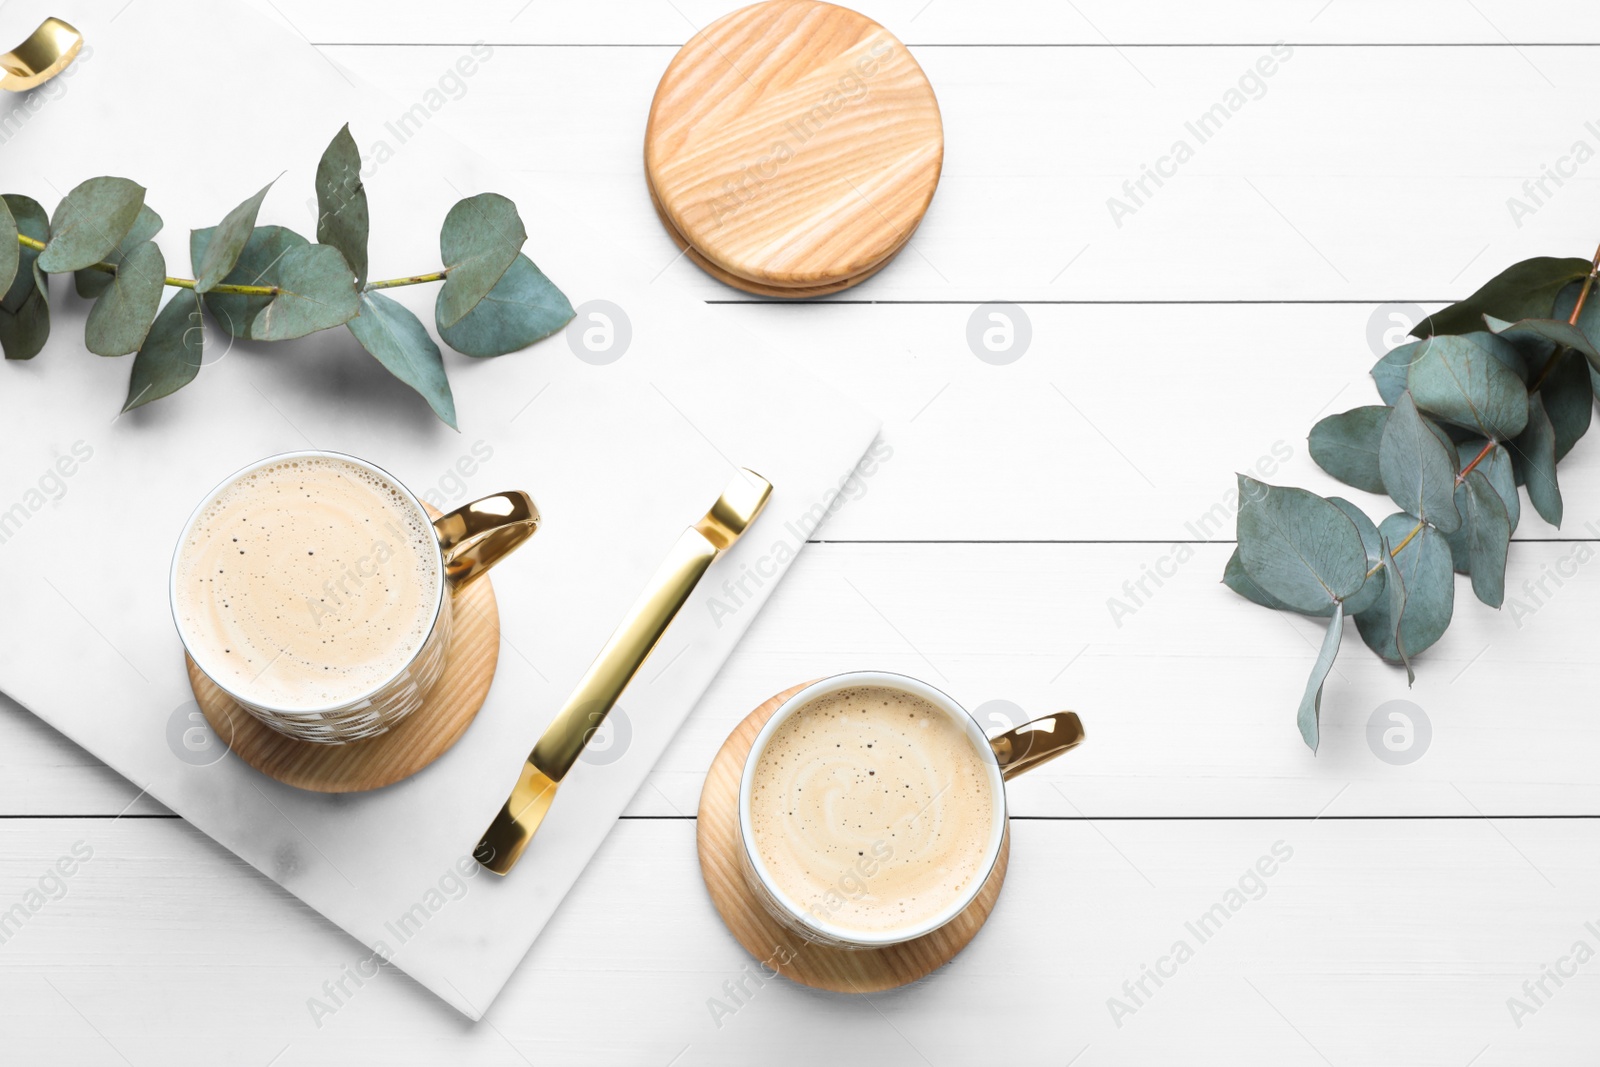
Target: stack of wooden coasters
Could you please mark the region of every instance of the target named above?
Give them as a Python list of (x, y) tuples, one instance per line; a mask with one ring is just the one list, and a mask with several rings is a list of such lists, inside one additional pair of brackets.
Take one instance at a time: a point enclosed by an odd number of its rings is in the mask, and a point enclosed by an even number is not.
[(857, 284), (883, 268), (909, 240), (933, 198), (943, 158), (942, 124), (936, 98), (925, 74), (900, 41), (879, 24), (851, 10), (815, 0), (770, 0), (731, 13), (708, 26), (679, 51), (664, 74), (653, 100), (645, 140), (645, 170), (652, 200), (669, 233), (685, 254), (720, 282), (765, 296), (802, 297), (832, 293)]

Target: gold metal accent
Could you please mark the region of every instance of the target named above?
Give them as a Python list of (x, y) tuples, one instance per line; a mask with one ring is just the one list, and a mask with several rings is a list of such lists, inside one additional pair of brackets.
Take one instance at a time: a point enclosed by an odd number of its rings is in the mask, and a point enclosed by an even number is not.
[[(473, 856), (480, 864), (496, 874), (506, 875), (515, 864), (541, 823), (554, 798), (559, 782), (551, 780), (530, 761), (523, 763), (518, 782), (506, 804), (474, 851)], [(517, 813), (514, 817), (509, 814), (514, 809)]]
[(62, 20), (52, 17), (45, 19), (29, 37), (11, 51), (0, 55), (0, 88), (17, 92), (31, 90), (53, 77), (71, 63), (82, 47), (83, 37), (74, 27)]
[(548, 811), (556, 789), (714, 560), (741, 537), (763, 510), (773, 490), (769, 482), (749, 469), (741, 469), (703, 518), (683, 534), (530, 753), (513, 792), (485, 833), (474, 855), (483, 866), (497, 874), (506, 875), (517, 862)]
[(529, 494), (519, 491), (507, 491), (473, 501), (435, 520), (433, 525), (443, 553), (446, 579), (455, 589), (459, 589), (482, 574), (531, 537), (539, 527), (540, 515)]
[(1025, 723), (989, 739), (1001, 770), (1003, 779), (1007, 781), (1072, 749), (1084, 740), (1085, 732), (1079, 717), (1075, 712), (1064, 711)]

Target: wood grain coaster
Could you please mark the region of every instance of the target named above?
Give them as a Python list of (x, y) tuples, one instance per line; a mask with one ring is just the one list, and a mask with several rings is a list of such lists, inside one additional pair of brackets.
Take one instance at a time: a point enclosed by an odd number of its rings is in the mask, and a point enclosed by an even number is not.
[(764, 295), (802, 297), (834, 292), (856, 284), (882, 269), (907, 242), (927, 210), (939, 180), (943, 153), (942, 122), (931, 84), (905, 46), (882, 26), (852, 10), (813, 0), (769, 0), (734, 12), (708, 25), (677, 53), (661, 80), (650, 110), (644, 153), (649, 193), (669, 233), (697, 264), (724, 283)]
[(765, 285), (732, 275), (706, 258), (686, 240), (663, 210), (652, 184), (647, 181), (650, 197), (658, 217), (674, 243), (686, 257), (719, 282), (758, 295), (796, 299), (826, 295), (850, 288), (876, 273), (892, 260), (892, 255), (861, 274), (833, 283), (807, 287), (781, 287)]
[(973, 939), (992, 911), (1005, 879), (1009, 855), (1009, 828), (994, 866), (973, 902), (951, 922), (922, 938), (880, 949), (847, 950), (821, 946), (802, 938), (770, 917), (747, 887), (741, 868), (742, 841), (738, 825), (738, 795), (744, 763), (757, 734), (782, 703), (810, 682), (785, 690), (760, 705), (735, 728), (714, 758), (703, 787), (697, 821), (697, 846), (702, 873), (714, 906), (737, 941), (766, 967), (802, 984), (835, 992), (868, 993), (895, 988), (922, 978), (953, 958)]
[(470, 725), (487, 697), (497, 666), (500, 638), (498, 608), (489, 577), (483, 575), (454, 594), (452, 636), (443, 673), (421, 706), (388, 732), (373, 738), (345, 744), (322, 744), (303, 741), (280, 734), (245, 710), (220, 689), (186, 656), (189, 679), (200, 709), (218, 737), (251, 767), (285, 784), (305, 790), (326, 793), (362, 792), (392, 784), (419, 772), (450, 749)]

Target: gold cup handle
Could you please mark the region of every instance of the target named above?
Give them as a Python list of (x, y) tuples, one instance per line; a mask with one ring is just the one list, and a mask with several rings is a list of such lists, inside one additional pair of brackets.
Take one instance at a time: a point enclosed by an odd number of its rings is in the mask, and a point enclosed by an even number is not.
[(443, 553), (447, 581), (457, 590), (487, 571), (537, 532), (540, 521), (539, 512), (527, 492), (509, 491), (485, 497), (467, 504), (435, 520), (434, 529)]
[(1083, 741), (1085, 734), (1079, 715), (1070, 711), (1064, 711), (1028, 722), (990, 738), (990, 744), (1000, 767), (1003, 779), (1008, 780), (1048, 761), (1075, 747)]

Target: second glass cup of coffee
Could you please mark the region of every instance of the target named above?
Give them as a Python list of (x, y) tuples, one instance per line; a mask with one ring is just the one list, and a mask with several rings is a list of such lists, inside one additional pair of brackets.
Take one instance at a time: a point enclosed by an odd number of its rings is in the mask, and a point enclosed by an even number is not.
[(760, 730), (744, 763), (739, 792), (740, 860), (747, 887), (771, 918), (811, 942), (835, 948), (872, 950), (917, 939), (951, 922), (976, 899), (999, 857), (1007, 826), (1005, 781), (1078, 745), (1085, 735), (1075, 712), (1058, 712), (988, 738), (974, 718), (947, 694), (911, 677), (883, 672), (852, 672), (814, 682), (785, 701)]
[(516, 490), (487, 496), (435, 519), (398, 479), (371, 463), (341, 453), (313, 450), (274, 455), (235, 472), (210, 492), (189, 519), (178, 542), (171, 570), (170, 599), (177, 630), (190, 658), (215, 685), (251, 714), (281, 733), (308, 742), (343, 743), (381, 735), (419, 708), (444, 671), (451, 643), (454, 595), (532, 536), (540, 522), (529, 495)]

